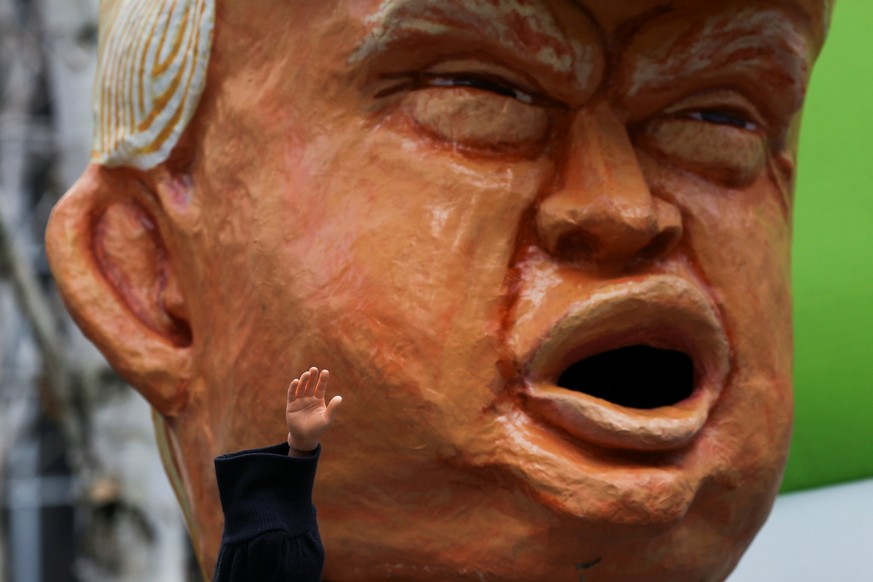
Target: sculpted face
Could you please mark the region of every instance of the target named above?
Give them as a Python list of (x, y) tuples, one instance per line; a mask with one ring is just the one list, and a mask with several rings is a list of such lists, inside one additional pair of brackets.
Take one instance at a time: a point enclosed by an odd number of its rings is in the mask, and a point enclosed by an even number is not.
[[(127, 324), (102, 332), (76, 300), (67, 298), (82, 324), (158, 408), (158, 436), (207, 572), (214, 559), (222, 526), (211, 465), (214, 454), (281, 441), (284, 380), (310, 364), (329, 368), (345, 407), (325, 440), (315, 493), (330, 580), (581, 580), (720, 580), (726, 576), (766, 517), (780, 481), (791, 427), (790, 222), (798, 114), (826, 15), (821, 2), (535, 0), (495, 1), (350, 0), (337, 2), (225, 2), (218, 5), (206, 88), (191, 126), (170, 162), (150, 171), (114, 170), (133, 185), (133, 201), (105, 203), (93, 222), (108, 277), (170, 362), (148, 377), (153, 353), (116, 354)], [(146, 251), (142, 266), (131, 267), (127, 244)], [(110, 180), (92, 167), (90, 181)]]

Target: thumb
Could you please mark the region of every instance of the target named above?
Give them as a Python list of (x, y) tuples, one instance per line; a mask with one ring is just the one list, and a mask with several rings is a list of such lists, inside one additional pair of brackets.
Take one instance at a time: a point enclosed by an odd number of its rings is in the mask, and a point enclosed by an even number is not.
[(333, 422), (340, 407), (342, 403), (343, 399), (341, 396), (334, 396), (330, 401), (327, 406), (326, 415), (329, 423)]

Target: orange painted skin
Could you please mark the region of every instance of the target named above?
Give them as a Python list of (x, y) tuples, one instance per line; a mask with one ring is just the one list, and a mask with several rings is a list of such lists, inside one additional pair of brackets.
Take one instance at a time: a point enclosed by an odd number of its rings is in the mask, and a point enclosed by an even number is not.
[[(92, 166), (55, 209), (47, 235), (51, 262), (70, 312), (120, 372), (154, 404), (160, 443), (205, 572), (211, 572), (223, 526), (211, 462), (216, 454), (283, 441), (282, 405), (289, 376), (311, 365), (330, 368), (333, 389), (344, 396), (343, 411), (324, 437), (316, 491), (328, 580), (713, 580), (725, 579), (767, 516), (781, 478), (791, 427), (790, 217), (799, 114), (812, 62), (822, 43), (829, 9), (821, 1), (510, 0), (506, 1), (347, 1), (313, 2), (219, 2), (206, 88), (194, 120), (168, 162), (148, 172)], [(688, 353), (695, 376), (693, 393), (649, 408), (625, 406), (556, 385), (563, 370), (586, 356), (638, 343)]]

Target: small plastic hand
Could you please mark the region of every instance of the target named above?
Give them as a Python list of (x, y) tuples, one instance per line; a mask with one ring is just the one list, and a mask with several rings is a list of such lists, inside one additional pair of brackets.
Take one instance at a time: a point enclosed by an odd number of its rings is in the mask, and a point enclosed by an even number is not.
[(333, 421), (342, 402), (342, 396), (334, 396), (326, 406), (325, 397), (329, 379), (329, 370), (322, 370), (320, 375), (317, 368), (313, 367), (291, 382), (287, 392), (286, 419), (288, 431), (289, 456), (304, 456), (316, 449), (321, 436)]

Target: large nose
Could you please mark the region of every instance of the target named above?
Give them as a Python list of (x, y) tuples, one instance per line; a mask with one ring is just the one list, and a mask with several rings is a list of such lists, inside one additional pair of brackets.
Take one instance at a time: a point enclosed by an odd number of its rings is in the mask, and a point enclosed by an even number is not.
[(554, 189), (540, 204), (536, 217), (536, 226), (542, 247), (559, 258), (622, 266), (637, 259), (653, 260), (662, 256), (675, 247), (682, 235), (682, 218), (678, 208), (663, 199), (653, 196), (641, 170), (637, 156), (625, 126), (607, 106), (581, 110), (574, 119), (568, 138), (570, 145), (563, 169)]

